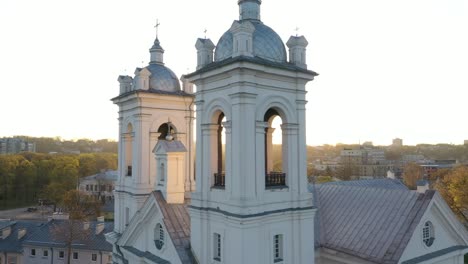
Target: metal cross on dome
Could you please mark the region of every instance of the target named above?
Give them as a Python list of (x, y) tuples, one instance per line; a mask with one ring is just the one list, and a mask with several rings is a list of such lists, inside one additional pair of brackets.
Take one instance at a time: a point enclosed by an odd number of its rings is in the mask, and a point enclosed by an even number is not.
[(156, 38), (158, 38), (158, 32), (160, 24), (159, 20), (157, 18), (156, 23), (157, 24), (153, 27), (156, 29)]

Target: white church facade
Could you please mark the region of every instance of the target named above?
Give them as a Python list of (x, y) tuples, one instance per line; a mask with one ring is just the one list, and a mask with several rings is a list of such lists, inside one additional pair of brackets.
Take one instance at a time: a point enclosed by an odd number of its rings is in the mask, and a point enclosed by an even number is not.
[[(410, 191), (392, 180), (370, 183), (366, 186), (356, 186), (352, 184), (313, 186), (308, 185), (306, 174), (306, 84), (318, 75), (307, 68), (306, 55), (307, 40), (302, 36), (291, 36), (285, 45), (277, 33), (261, 21), (261, 0), (238, 0), (240, 16), (215, 45), (210, 39), (201, 38), (196, 41), (197, 70), (179, 79), (164, 63), (164, 51), (157, 37), (150, 51), (151, 60), (148, 66), (136, 69), (134, 76), (119, 76), (120, 94), (111, 100), (119, 106), (119, 169), (115, 192), (115, 216), (114, 231), (106, 234), (106, 239), (113, 244), (113, 263), (256, 263), (331, 263), (463, 263), (463, 255), (468, 252), (468, 234), (438, 194), (431, 191), (420, 193)], [(273, 128), (272, 121), (276, 118), (281, 120), (282, 157), (280, 169), (273, 167), (272, 140)]]

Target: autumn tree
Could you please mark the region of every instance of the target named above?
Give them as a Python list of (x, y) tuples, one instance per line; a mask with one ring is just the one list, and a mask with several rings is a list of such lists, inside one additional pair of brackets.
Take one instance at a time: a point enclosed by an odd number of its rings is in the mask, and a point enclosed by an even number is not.
[(457, 216), (468, 225), (468, 168), (465, 166), (460, 166), (450, 170), (445, 170), (440, 173), (436, 174), (437, 176), (433, 185), (436, 190), (438, 190), (441, 195)]
[(409, 163), (405, 165), (403, 172), (403, 180), (406, 186), (410, 189), (416, 189), (418, 180), (422, 179), (422, 167), (415, 163)]
[(70, 264), (71, 260), (72, 247), (73, 243), (78, 243), (86, 239), (90, 234), (90, 229), (85, 227), (91, 219), (94, 219), (101, 214), (100, 207), (100, 203), (95, 200), (92, 196), (89, 196), (77, 190), (72, 190), (65, 193), (61, 202), (61, 206), (65, 212), (69, 214), (68, 220), (55, 222), (51, 228), (51, 232), (54, 239), (56, 242), (64, 243), (67, 250), (67, 263)]

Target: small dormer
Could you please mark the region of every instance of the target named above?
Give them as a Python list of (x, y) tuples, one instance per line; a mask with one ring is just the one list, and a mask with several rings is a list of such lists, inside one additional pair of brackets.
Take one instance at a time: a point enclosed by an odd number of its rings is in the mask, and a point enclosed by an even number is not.
[(11, 226), (10, 226), (3, 228), (1, 231), (1, 236), (2, 234), (1, 238), (3, 239), (6, 239), (11, 233), (12, 229), (11, 231)]
[(251, 22), (247, 20), (248, 21), (234, 21), (230, 29), (233, 35), (233, 57), (240, 56), (246, 56), (253, 57), (253, 34), (255, 30), (255, 26)]
[(137, 68), (135, 71), (134, 86), (136, 91), (137, 90), (148, 90), (149, 88), (149, 78), (151, 74), (151, 72), (146, 68)]
[(18, 231), (18, 240), (23, 238), (27, 233), (27, 229), (25, 228), (20, 228)]
[(183, 143), (177, 140), (159, 140), (154, 149), (153, 150), (156, 160), (157, 176), (155, 189), (161, 191), (167, 203), (179, 204), (184, 203), (185, 195), (185, 153), (187, 151)]

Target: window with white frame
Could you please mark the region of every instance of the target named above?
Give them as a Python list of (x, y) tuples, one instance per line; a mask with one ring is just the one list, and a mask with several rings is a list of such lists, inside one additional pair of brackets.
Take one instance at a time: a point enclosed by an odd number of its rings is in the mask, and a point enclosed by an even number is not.
[(273, 247), (274, 263), (280, 262), (283, 261), (283, 235), (279, 234), (278, 234), (274, 236), (273, 241)]
[(221, 235), (217, 233), (214, 233), (213, 239), (214, 245), (214, 252), (213, 259), (217, 261), (221, 261), (222, 253), (221, 255), (222, 250), (221, 239)]
[(159, 223), (158, 222), (154, 231), (155, 242), (156, 248), (160, 250), (163, 248), (165, 239), (165, 232), (163, 226)]
[(64, 257), (64, 251), (59, 251), (59, 259), (63, 259)]
[(91, 257), (92, 262), (93, 261), (97, 261), (97, 254), (93, 253)]
[(43, 250), (43, 257), (48, 257), (48, 250)]
[(425, 223), (422, 231), (423, 235), (423, 241), (426, 246), (429, 247), (432, 245), (435, 239), (434, 231), (434, 227), (432, 223), (429, 221), (428, 221), (426, 222)]
[(78, 252), (73, 252), (73, 259), (76, 259), (74, 260), (78, 259)]
[(35, 250), (34, 248), (30, 250), (30, 255), (32, 256), (36, 256), (36, 248)]

